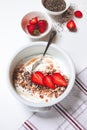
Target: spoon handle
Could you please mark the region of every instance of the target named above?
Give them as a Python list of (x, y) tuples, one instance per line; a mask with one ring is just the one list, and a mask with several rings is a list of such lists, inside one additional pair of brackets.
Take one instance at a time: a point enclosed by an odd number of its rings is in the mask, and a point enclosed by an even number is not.
[(34, 64), (33, 64), (31, 72), (32, 73), (36, 67), (40, 64), (43, 59), (44, 55), (46, 54), (47, 50), (53, 39), (56, 34), (56, 31), (52, 31), (50, 35), (50, 38), (49, 39), (46, 47), (41, 59)]
[(56, 32), (57, 31), (53, 30), (50, 35), (49, 41), (48, 41), (47, 45), (43, 54), (43, 57), (45, 55), (48, 49), (48, 48), (56, 34)]

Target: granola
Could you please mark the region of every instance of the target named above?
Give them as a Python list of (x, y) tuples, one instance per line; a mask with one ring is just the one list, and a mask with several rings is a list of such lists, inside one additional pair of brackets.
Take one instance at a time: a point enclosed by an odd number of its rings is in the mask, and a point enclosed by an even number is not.
[[(63, 94), (67, 87), (56, 86), (56, 87), (57, 88), (53, 89), (43, 86), (35, 84), (32, 82), (31, 81), (31, 74), (30, 67), (31, 69), (31, 64), (37, 60), (37, 57), (36, 59), (32, 59), (32, 63), (31, 60), (29, 60), (23, 63), (19, 63), (16, 67), (13, 74), (13, 82), (17, 92), (23, 97), (29, 100), (33, 100), (33, 102), (40, 102), (38, 101), (48, 102), (49, 100), (58, 98), (59, 96)], [(43, 72), (44, 74), (48, 73), (52, 74), (50, 73), (57, 72), (61, 72), (63, 75), (63, 71), (62, 73), (60, 69), (60, 66), (57, 65), (55, 61), (54, 63), (53, 61), (54, 60), (48, 57), (45, 57), (42, 64), (37, 67), (35, 71), (38, 70), (44, 71)], [(65, 74), (64, 76), (68, 83), (68, 78)], [(55, 66), (54, 64), (55, 62)]]

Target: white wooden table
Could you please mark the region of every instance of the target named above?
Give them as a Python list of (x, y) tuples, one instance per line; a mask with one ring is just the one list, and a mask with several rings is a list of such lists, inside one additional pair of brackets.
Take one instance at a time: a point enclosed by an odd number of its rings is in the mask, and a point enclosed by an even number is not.
[[(0, 2), (0, 62), (1, 60), (0, 69), (0, 130), (17, 130), (20, 126), (31, 114), (31, 113), (28, 108), (17, 101), (10, 92), (8, 88), (7, 79), (7, 71), (9, 62), (12, 56), (20, 48), (24, 46), (25, 45), (32, 44), (32, 40), (28, 38), (28, 37), (23, 31), (21, 27), (21, 20), (24, 15), (30, 11), (35, 10), (39, 10), (44, 12), (44, 11), (41, 6), (40, 0), (37, 0), (37, 2), (34, 0), (13, 0), (15, 1), (9, 0), (7, 1), (5, 0), (1, 1)], [(69, 32), (67, 28), (63, 31), (59, 33), (58, 34), (54, 42), (59, 46), (68, 52), (72, 59), (75, 65), (76, 71), (77, 73), (87, 66), (87, 0), (71, 0), (71, 3), (75, 4), (76, 8), (82, 10), (83, 14), (83, 18), (81, 19), (76, 19), (75, 17), (75, 21), (77, 25), (78, 31), (75, 33)], [(47, 36), (46, 38), (40, 39), (41, 40), (47, 40)]]

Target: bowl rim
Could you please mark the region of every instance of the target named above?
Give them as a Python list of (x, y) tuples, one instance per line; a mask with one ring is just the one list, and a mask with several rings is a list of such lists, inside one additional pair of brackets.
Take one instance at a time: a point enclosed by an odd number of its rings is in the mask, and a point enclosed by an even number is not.
[(43, 1), (45, 0), (41, 0), (41, 3), (43, 7), (46, 11), (47, 12), (52, 15), (59, 15), (63, 13), (69, 8), (70, 4), (70, 0), (64, 0), (66, 3), (66, 8), (64, 10), (60, 11), (56, 12), (58, 11), (54, 12), (56, 11), (51, 11), (46, 8), (43, 4)]
[[(21, 25), (22, 29), (30, 38), (35, 39), (39, 39), (45, 36), (51, 31), (52, 25), (52, 21), (50, 17), (47, 13), (40, 11), (39, 11), (33, 10), (35, 11), (31, 11), (27, 13), (22, 17), (21, 21)], [(43, 33), (37, 36), (34, 36), (28, 33), (28, 32), (23, 26), (23, 22), (25, 22), (26, 17), (31, 14), (41, 14), (44, 18), (46, 21), (47, 19), (48, 25), (48, 26), (47, 30)], [(38, 15), (38, 16), (39, 16), (40, 15)], [(26, 23), (26, 25), (27, 25), (27, 24)]]
[(72, 76), (68, 86), (64, 93), (56, 99), (52, 101), (50, 101), (46, 103), (37, 103), (31, 102), (21, 97), (16, 91), (14, 87), (13, 85), (12, 87), (10, 76), (10, 68), (12, 63), (17, 55), (19, 54), (24, 50), (30, 47), (37, 46), (41, 46), (39, 45), (44, 46), (46, 46), (47, 43), (42, 41), (38, 42), (32, 42), (36, 44), (34, 44), (28, 45), (24, 47), (20, 48), (20, 51), (19, 49), (13, 57), (12, 55), (12, 58), (10, 62), (8, 67), (7, 78), (8, 84), (10, 91), (13, 95), (17, 99), (24, 104), (29, 106), (32, 107), (37, 107), (35, 108), (40, 107), (38, 108), (45, 107), (49, 107), (54, 105), (63, 100), (69, 93), (73, 87), (75, 80), (75, 68), (73, 62), (71, 58), (66, 51), (59, 47), (53, 44), (50, 45), (51, 47), (55, 49), (60, 51), (62, 54), (63, 52), (63, 54), (68, 60), (70, 64), (72, 72), (71, 70), (71, 72), (73, 76)]

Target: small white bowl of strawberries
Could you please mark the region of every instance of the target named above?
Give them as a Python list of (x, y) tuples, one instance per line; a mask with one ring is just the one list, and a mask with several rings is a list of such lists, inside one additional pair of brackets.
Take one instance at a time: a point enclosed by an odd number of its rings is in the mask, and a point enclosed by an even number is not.
[(28, 13), (22, 18), (21, 24), (22, 28), (23, 29), (25, 33), (27, 33), (30, 38), (37, 39), (41, 38), (45, 36), (50, 32), (52, 25), (51, 19), (50, 18), (47, 14), (37, 11), (33, 11)]

